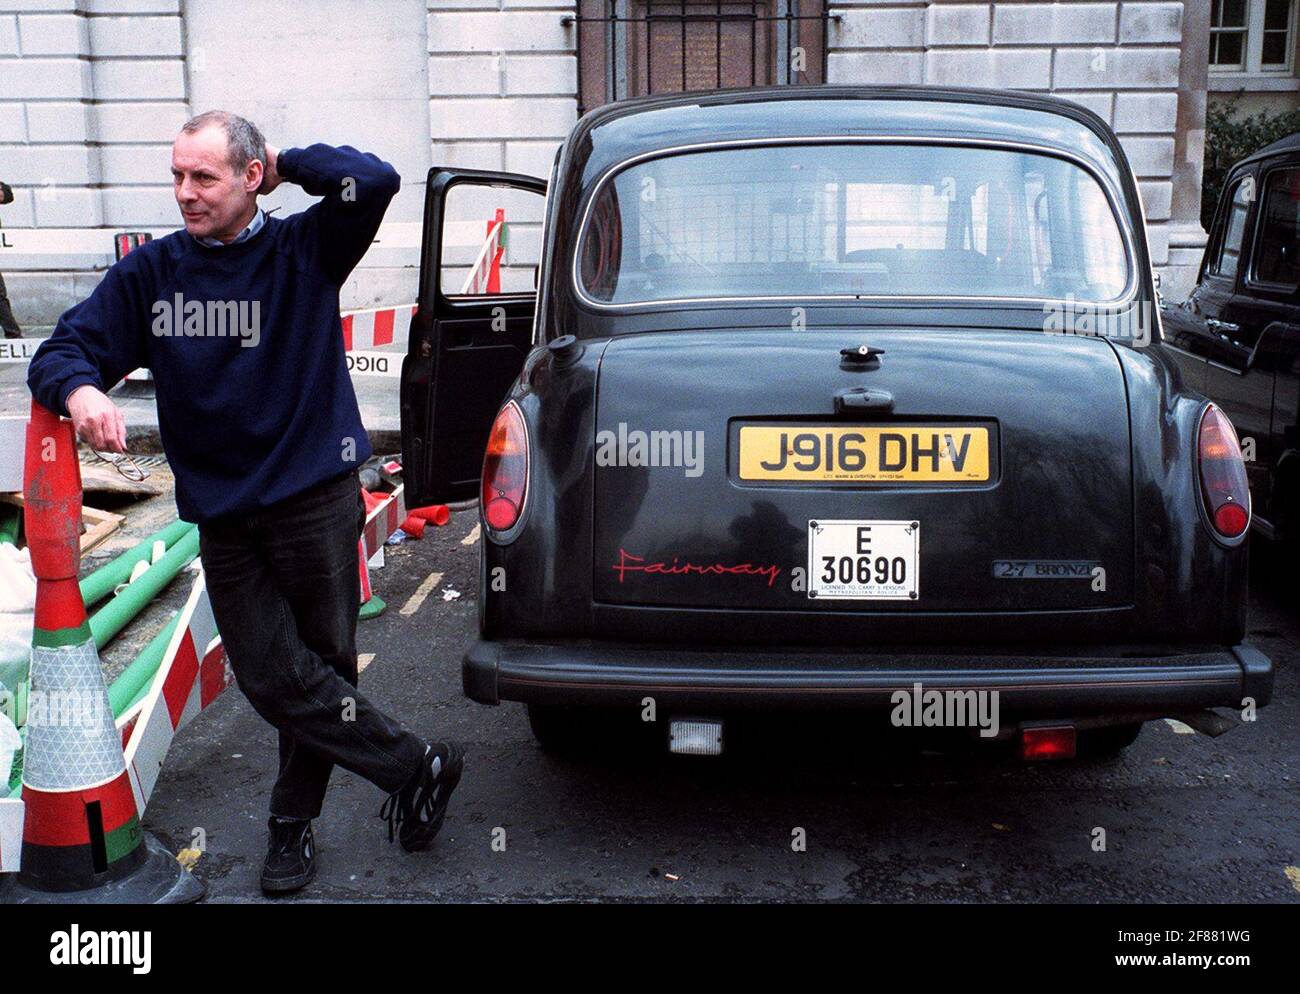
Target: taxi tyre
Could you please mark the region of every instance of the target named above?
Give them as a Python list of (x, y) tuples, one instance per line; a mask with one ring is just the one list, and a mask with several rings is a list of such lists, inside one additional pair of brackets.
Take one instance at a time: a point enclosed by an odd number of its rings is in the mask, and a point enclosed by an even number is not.
[(528, 720), (533, 735), (544, 753), (559, 756), (574, 756), (590, 750), (592, 744), (596, 739), (595, 733), (600, 722), (597, 709), (559, 705), (542, 705), (529, 703), (527, 707)]
[(552, 755), (574, 757), (587, 755), (652, 753), (662, 745), (657, 726), (645, 726), (639, 719), (639, 711), (590, 706), (548, 705), (530, 703), (526, 705), (530, 728), (542, 751)]

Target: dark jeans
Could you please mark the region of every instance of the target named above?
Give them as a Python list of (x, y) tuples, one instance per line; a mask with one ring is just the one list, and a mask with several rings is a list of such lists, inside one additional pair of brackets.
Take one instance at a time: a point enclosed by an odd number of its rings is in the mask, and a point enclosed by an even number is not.
[(4, 337), (11, 338), (21, 338), (21, 330), (13, 314), (7, 295), (7, 291), (2, 275), (0, 275), (0, 327), (3, 331)]
[(357, 473), (353, 471), (268, 508), (247, 514), (229, 515), (200, 527), (200, 548), (212, 610), (238, 684), (256, 711), (279, 730), (280, 769), (270, 800), (270, 813), (289, 818), (317, 818), (334, 763), (358, 774), (391, 794), (411, 780), (423, 758), (425, 743), (378, 710), (357, 691), (356, 629), (360, 595), (357, 543), (365, 513)]

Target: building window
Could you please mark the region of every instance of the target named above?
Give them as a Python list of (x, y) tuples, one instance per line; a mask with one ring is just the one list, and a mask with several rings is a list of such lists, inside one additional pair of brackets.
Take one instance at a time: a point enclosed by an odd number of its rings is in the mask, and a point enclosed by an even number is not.
[(829, 17), (824, 0), (578, 0), (578, 34), (579, 114), (609, 101), (652, 94), (752, 86), (825, 82), (825, 22)]
[(1264, 7), (1261, 50), (1261, 64), (1263, 69), (1288, 69), (1291, 58), (1295, 0), (1268, 0)]
[(1209, 60), (1212, 71), (1228, 73), (1287, 73), (1291, 70), (1295, 45), (1296, 0), (1212, 0)]

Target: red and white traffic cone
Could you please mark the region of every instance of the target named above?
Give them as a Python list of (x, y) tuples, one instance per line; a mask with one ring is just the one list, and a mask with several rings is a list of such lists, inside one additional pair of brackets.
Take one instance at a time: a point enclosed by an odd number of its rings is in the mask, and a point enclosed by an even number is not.
[(21, 864), (15, 880), (0, 888), (0, 903), (182, 903), (200, 900), (205, 888), (159, 842), (143, 832), (101, 669), (78, 584), (81, 485), (73, 426), (34, 402), (26, 439), (25, 478), (25, 526), (37, 585), (22, 793), (25, 810)]

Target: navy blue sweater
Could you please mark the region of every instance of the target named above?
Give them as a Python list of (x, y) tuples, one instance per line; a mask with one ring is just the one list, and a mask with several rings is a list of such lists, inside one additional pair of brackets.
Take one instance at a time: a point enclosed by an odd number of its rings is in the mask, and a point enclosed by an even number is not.
[(45, 407), (65, 415), (67, 395), (85, 383), (107, 390), (134, 368), (147, 367), (154, 375), (161, 441), (176, 478), (176, 502), (182, 519), (202, 523), (222, 515), (265, 507), (340, 474), (368, 459), (371, 451), (346, 366), (339, 309), (339, 288), (369, 247), (401, 179), (396, 170), (371, 153), (319, 144), (280, 152), (278, 173), (322, 200), (304, 212), (281, 219), (271, 216), (249, 240), (220, 247), (204, 247), (183, 229), (140, 246), (108, 270), (90, 297), (63, 313), (52, 336), (36, 352), (29, 365), (28, 386)]

